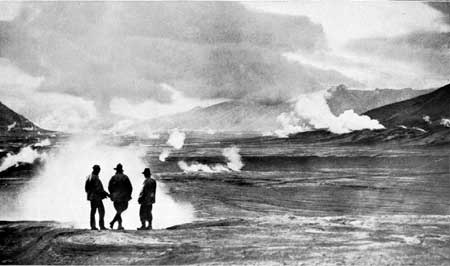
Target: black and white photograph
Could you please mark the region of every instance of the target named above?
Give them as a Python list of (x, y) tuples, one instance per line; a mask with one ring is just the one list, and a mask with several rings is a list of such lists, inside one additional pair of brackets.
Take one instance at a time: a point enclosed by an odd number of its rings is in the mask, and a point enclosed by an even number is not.
[(0, 1), (0, 265), (7, 265), (444, 265), (450, 265), (450, 1), (331, 0), (256, 1)]

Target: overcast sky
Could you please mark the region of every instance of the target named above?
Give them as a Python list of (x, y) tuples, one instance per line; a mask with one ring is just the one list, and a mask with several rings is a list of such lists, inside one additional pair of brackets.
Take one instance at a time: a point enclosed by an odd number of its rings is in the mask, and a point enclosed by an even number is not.
[(449, 82), (450, 63), (449, 42), (449, 9), (447, 3), (399, 2), (378, 1), (364, 2), (334, 1), (303, 1), (299, 2), (192, 2), (89, 2), (0, 3), (0, 100), (44, 127), (62, 130), (82, 128), (87, 122), (115, 114), (138, 119), (144, 119), (190, 109), (196, 106), (205, 106), (227, 100), (242, 99), (273, 104), (289, 100), (303, 93), (325, 89), (340, 84), (362, 89), (411, 87), (417, 89), (441, 86)]

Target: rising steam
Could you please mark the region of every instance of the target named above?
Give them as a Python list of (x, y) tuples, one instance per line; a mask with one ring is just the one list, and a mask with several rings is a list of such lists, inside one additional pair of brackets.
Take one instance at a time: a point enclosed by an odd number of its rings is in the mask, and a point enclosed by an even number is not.
[(170, 154), (170, 149), (164, 149), (159, 156), (159, 160), (163, 162), (165, 162), (167, 158)]
[[(119, 147), (102, 142), (99, 138), (85, 137), (77, 137), (62, 146), (50, 155), (43, 169), (29, 186), (21, 192), (16, 210), (12, 212), (2, 212), (6, 217), (0, 217), (0, 219), (54, 220), (64, 222), (69, 222), (78, 227), (89, 227), (89, 203), (86, 199), (86, 194), (84, 190), (84, 184), (86, 177), (92, 170), (93, 164), (98, 164), (102, 167), (100, 177), (106, 190), (110, 178), (114, 173), (113, 167), (119, 162), (123, 164), (125, 172), (129, 177), (133, 186), (133, 192), (132, 199), (129, 203), (129, 208), (123, 215), (124, 227), (133, 229), (140, 225), (137, 198), (144, 179), (141, 173), (144, 168), (149, 166), (142, 160), (146, 151), (144, 146), (131, 145)], [(174, 201), (167, 193), (164, 184), (157, 182), (156, 202), (154, 206), (154, 228), (161, 228), (194, 220), (193, 209), (191, 204)], [(110, 199), (104, 200), (106, 212), (105, 222), (110, 221), (115, 213)], [(27, 147), (28, 152), (31, 147)]]
[(241, 159), (241, 157), (239, 153), (240, 149), (238, 147), (234, 146), (227, 148), (224, 149), (222, 153), (224, 157), (226, 157), (228, 161), (227, 166), (230, 169), (234, 171), (240, 171), (244, 165)]
[(244, 165), (242, 161), (239, 153), (240, 149), (238, 147), (232, 146), (233, 147), (226, 148), (222, 151), (222, 155), (227, 159), (227, 165), (221, 164), (216, 164), (210, 165), (204, 164), (197, 162), (193, 162), (189, 164), (184, 161), (179, 161), (178, 166), (185, 172), (199, 172), (214, 173), (223, 172), (240, 171)]
[(176, 128), (170, 132), (170, 133), (169, 137), (167, 141), (167, 144), (171, 145), (174, 148), (178, 150), (182, 148), (183, 147), (186, 136), (186, 134), (185, 133), (180, 131)]
[(9, 131), (13, 129), (16, 125), (17, 123), (14, 121), (13, 123), (7, 126), (7, 131)]
[(40, 152), (32, 148), (33, 145), (31, 145), (23, 148), (16, 154), (14, 154), (8, 153), (6, 157), (3, 160), (0, 166), (0, 172), (4, 171), (13, 166), (15, 166), (19, 164), (20, 163), (32, 163), (36, 160), (41, 159), (39, 160), (44, 160), (47, 158), (47, 154), (44, 152)]
[(46, 147), (51, 145), (51, 143), (50, 139), (46, 138), (48, 139), (45, 139), (33, 145), (35, 147)]
[(321, 92), (313, 93), (300, 96), (297, 100), (294, 111), (287, 113), (283, 113), (278, 117), (278, 121), (282, 124), (282, 129), (276, 130), (275, 134), (280, 137), (286, 137), (290, 134), (320, 129), (325, 129), (333, 133), (339, 134), (346, 133), (356, 130), (369, 129), (381, 129), (385, 127), (378, 122), (378, 121), (364, 115), (358, 115), (352, 110), (347, 110), (338, 116), (335, 116), (331, 111), (326, 101), (328, 91), (323, 91)]
[(444, 126), (445, 127), (450, 127), (450, 119), (446, 118), (442, 118), (440, 121), (440, 125)]
[[(170, 131), (169, 132), (169, 137), (167, 141), (167, 144), (178, 150), (182, 148), (184, 146), (184, 142), (186, 137), (185, 133), (180, 131), (176, 128)], [(163, 162), (164, 162), (169, 155), (170, 155), (171, 151), (171, 150), (167, 148), (163, 150), (159, 156), (159, 160)]]

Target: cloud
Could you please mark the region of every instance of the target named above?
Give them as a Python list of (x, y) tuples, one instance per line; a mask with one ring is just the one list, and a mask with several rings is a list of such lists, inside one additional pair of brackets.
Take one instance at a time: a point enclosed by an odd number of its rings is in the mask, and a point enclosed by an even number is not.
[(33, 76), (24, 72), (13, 64), (7, 59), (0, 59), (0, 95), (3, 103), (14, 108), (12, 109), (30, 119), (39, 126), (46, 129), (65, 131), (79, 131), (94, 120), (97, 116), (97, 112), (93, 101), (86, 100), (80, 97), (54, 92), (43, 92), (38, 89), (45, 80), (44, 76)]
[(357, 40), (351, 42), (347, 45), (348, 49), (353, 51), (354, 55), (360, 57), (372, 57), (376, 54), (379, 62), (384, 62), (385, 67), (395, 61), (399, 65), (408, 66), (401, 68), (397, 70), (404, 73), (407, 78), (402, 80), (411, 86), (417, 88), (438, 87), (450, 81), (449, 77), (450, 73), (448, 66), (450, 63), (450, 56), (448, 53), (448, 44), (450, 40), (450, 32), (412, 32), (412, 33), (388, 39), (386, 38), (373, 38)]
[(167, 104), (172, 103), (171, 93), (159, 84), (164, 83), (170, 84), (187, 97), (201, 99), (229, 98), (234, 99), (248, 98), (253, 100), (270, 102), (288, 99), (300, 92), (322, 89), (330, 84), (351, 83), (351, 79), (338, 73), (303, 66), (290, 62), (281, 56), (281, 52), (294, 50), (311, 51), (325, 47), (324, 35), (321, 25), (312, 22), (306, 17), (296, 17), (254, 12), (237, 3), (210, 2), (194, 3), (180, 2), (174, 3), (160, 2), (132, 3), (106, 2), (84, 3), (65, 2), (61, 3), (23, 3), (21, 11), (13, 20), (0, 22), (1, 56), (6, 58), (29, 75), (45, 77), (38, 91), (66, 94), (94, 102), (100, 114), (108, 113), (111, 101), (146, 105), (156, 103)]
[[(0, 95), (6, 95), (12, 108), (19, 111), (29, 108), (36, 110), (26, 114), (43, 126), (73, 131), (96, 120), (108, 125), (123, 119), (139, 120), (185, 111), (196, 106), (203, 106), (219, 102), (224, 99), (243, 100), (270, 104), (284, 102), (308, 92), (320, 91), (339, 84), (345, 84), (350, 87), (426, 87), (447, 81), (449, 58), (445, 50), (449, 26), (445, 22), (446, 12), (420, 2), (359, 2), (304, 1), (279, 3), (189, 2), (40, 2), (2, 3), (0, 15), (0, 74), (2, 78)], [(53, 97), (54, 103), (48, 103), (47, 96)], [(65, 122), (63, 113), (72, 116)], [(170, 84), (171, 88), (161, 84)]]
[(417, 43), (428, 45), (437, 45), (448, 44), (448, 32), (450, 28), (448, 24), (444, 23), (446, 16), (441, 12), (422, 2), (390, 1), (357, 2), (353, 1), (300, 1), (302, 2), (246, 3), (251, 8), (266, 12), (299, 16), (307, 16), (314, 22), (322, 25), (329, 49), (317, 49), (310, 52), (300, 50), (284, 53), (288, 59), (324, 70), (334, 70), (359, 82), (356, 86), (350, 84), (350, 87), (367, 88), (378, 88), (382, 87), (397, 88), (411, 87), (416, 88), (426, 88), (438, 86), (449, 81), (448, 76), (448, 67), (449, 61), (447, 52), (441, 52), (441, 48), (435, 46), (428, 49), (418, 48)]
[(443, 15), (436, 10), (421, 2), (381, 1), (364, 2), (341, 0), (343, 1), (307, 1), (285, 2), (247, 2), (246, 5), (254, 9), (272, 13), (299, 16), (306, 16), (316, 23), (322, 25), (325, 35), (331, 47), (336, 47), (344, 44), (351, 40), (375, 37), (393, 37), (409, 33), (415, 31), (439, 31), (448, 30), (448, 27), (442, 23)]
[(14, 19), (19, 13), (21, 8), (21, 2), (0, 2), (0, 21), (10, 21)]
[(97, 117), (97, 112), (93, 101), (86, 100), (82, 98), (58, 93), (42, 93), (38, 92), (34, 93), (21, 93), (13, 92), (9, 94), (0, 92), (2, 96), (2, 102), (9, 106), (14, 106), (14, 110), (28, 118), (42, 128), (67, 132), (75, 132), (84, 131), (91, 126)]
[(444, 15), (444, 19), (447, 24), (450, 24), (450, 3), (448, 2), (442, 1), (438, 1), (436, 2), (427, 2), (427, 4), (439, 11)]
[[(147, 98), (162, 102), (168, 102), (167, 96), (158, 84), (165, 82), (173, 85), (192, 97), (212, 98), (233, 96), (238, 97), (247, 96), (247, 89), (250, 94), (257, 94), (261, 84), (265, 84), (262, 94), (267, 93), (270, 87), (276, 90), (284, 79), (294, 80), (292, 73), (302, 69), (276, 56), (280, 50), (302, 49), (307, 50), (318, 49), (324, 45), (322, 28), (305, 17), (290, 17), (274, 15), (264, 15), (249, 11), (238, 3), (31, 3), (24, 6), (20, 15), (13, 20), (0, 24), (0, 35), (9, 41), (2, 43), (2, 55), (27, 72), (46, 76), (41, 90), (62, 92), (95, 100), (99, 108), (107, 109), (110, 99), (117, 97), (138, 100)], [(304, 75), (304, 79), (314, 80), (314, 75)], [(241, 85), (234, 91), (227, 93), (234, 85)], [(313, 81), (307, 81), (305, 85), (314, 85)], [(269, 95), (260, 97), (273, 97)]]

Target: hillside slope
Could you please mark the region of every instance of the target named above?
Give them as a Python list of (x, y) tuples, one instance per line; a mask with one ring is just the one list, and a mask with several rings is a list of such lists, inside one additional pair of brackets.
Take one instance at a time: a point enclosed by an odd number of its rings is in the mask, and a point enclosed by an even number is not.
[(175, 128), (175, 127), (193, 130), (207, 130), (209, 129), (223, 131), (268, 131), (278, 127), (277, 118), (280, 114), (291, 110), (290, 104), (284, 103), (269, 105), (255, 102), (245, 101), (230, 101), (221, 103), (204, 108), (196, 108), (184, 113), (169, 116), (161, 117), (147, 121), (152, 128), (161, 130)]
[(6, 132), (31, 131), (42, 130), (25, 117), (15, 112), (4, 104), (0, 102), (0, 132)]
[(391, 104), (378, 108), (369, 111), (364, 114), (376, 119), (386, 127), (393, 127), (402, 125), (407, 126), (423, 127), (427, 128), (443, 126), (446, 120), (450, 118), (450, 84), (449, 84), (430, 93), (407, 100)]
[(338, 115), (342, 113), (346, 110), (353, 109), (356, 113), (360, 114), (375, 108), (396, 102), (405, 100), (425, 94), (432, 92), (434, 89), (422, 90), (414, 90), (410, 88), (400, 89), (386, 89), (364, 90), (357, 90), (349, 89), (342, 85), (341, 85), (329, 90), (331, 96), (326, 100), (333, 114)]

